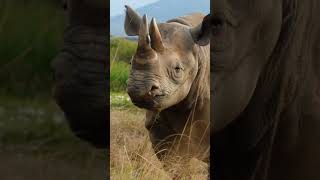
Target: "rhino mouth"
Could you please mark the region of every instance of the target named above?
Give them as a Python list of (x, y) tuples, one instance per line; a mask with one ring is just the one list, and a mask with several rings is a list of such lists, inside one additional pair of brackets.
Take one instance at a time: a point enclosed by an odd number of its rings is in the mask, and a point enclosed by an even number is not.
[(156, 110), (161, 108), (161, 101), (167, 96), (164, 94), (155, 94), (157, 95), (147, 96), (141, 100), (135, 101), (133, 101), (133, 104), (141, 108), (147, 109), (150, 110)]
[(152, 100), (148, 100), (150, 101), (133, 101), (133, 104), (138, 107), (141, 108), (149, 110), (156, 110), (160, 108), (161, 108), (160, 103), (156, 102), (158, 101)]
[(167, 94), (163, 90), (159, 89), (153, 90), (149, 92), (141, 94), (140, 90), (134, 86), (130, 86), (132, 87), (128, 87), (127, 92), (130, 98), (132, 103), (137, 107), (149, 110), (153, 110), (160, 109), (161, 107), (162, 101), (166, 98)]

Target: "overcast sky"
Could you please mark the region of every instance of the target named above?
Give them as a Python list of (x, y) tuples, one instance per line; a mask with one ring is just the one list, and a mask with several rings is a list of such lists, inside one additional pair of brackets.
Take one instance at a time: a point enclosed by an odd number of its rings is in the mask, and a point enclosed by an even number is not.
[(155, 2), (160, 0), (111, 0), (110, 3), (110, 15), (113, 16), (118, 15), (124, 13), (124, 5), (129, 5), (133, 8), (135, 9), (141, 7)]

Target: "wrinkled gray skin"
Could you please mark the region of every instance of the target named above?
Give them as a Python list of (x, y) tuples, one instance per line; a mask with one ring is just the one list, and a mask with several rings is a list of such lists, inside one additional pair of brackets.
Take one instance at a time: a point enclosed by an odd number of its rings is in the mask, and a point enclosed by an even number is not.
[(206, 162), (209, 162), (209, 141), (210, 137), (209, 120), (209, 111), (210, 105), (209, 86), (209, 41), (201, 46), (197, 44), (201, 23), (204, 16), (200, 14), (194, 14), (171, 20), (165, 23), (156, 23), (155, 19), (152, 19), (150, 25), (147, 21), (146, 16), (141, 17), (129, 7), (127, 7), (125, 25), (126, 34), (133, 36), (139, 36), (138, 49), (131, 62), (132, 64), (127, 88), (128, 93), (133, 103), (137, 106), (141, 108), (147, 109), (146, 118), (146, 127), (149, 131), (151, 141), (154, 149), (159, 159), (164, 160), (174, 154), (184, 158), (187, 162), (191, 157), (195, 157)]
[(313, 180), (320, 179), (320, 86), (320, 62), (319, 51), (320, 29), (318, 21), (320, 5), (319, 1), (313, 0), (300, 1), (294, 0), (252, 0), (216, 0), (211, 3), (211, 16), (203, 22), (204, 37), (211, 40), (211, 115), (213, 124), (212, 139), (214, 180), (300, 180), (304, 179)]
[(108, 130), (109, 122), (108, 124), (109, 115), (107, 114), (108, 104), (108, 84), (107, 80), (109, 75), (107, 66), (108, 48), (107, 49), (108, 37), (107, 20), (106, 16), (108, 6), (107, 1), (101, 0), (67, 0), (65, 4), (68, 20), (64, 35), (64, 44), (61, 51), (52, 62), (52, 66), (54, 73), (55, 82), (54, 87), (54, 97), (57, 103), (64, 112), (68, 122), (75, 135), (91, 143), (97, 147), (107, 147)]

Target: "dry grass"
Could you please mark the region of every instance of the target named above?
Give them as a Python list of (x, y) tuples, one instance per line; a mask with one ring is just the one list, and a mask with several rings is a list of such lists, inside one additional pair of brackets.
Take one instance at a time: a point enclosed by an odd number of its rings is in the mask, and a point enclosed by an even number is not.
[[(150, 143), (147, 130), (144, 127), (144, 112), (135, 108), (125, 109), (113, 108), (111, 111), (111, 146), (110, 153), (111, 167), (110, 171), (112, 180), (134, 180), (138, 179), (149, 180), (164, 180), (171, 179), (168, 173), (164, 171), (161, 164), (156, 157)], [(183, 166), (177, 162), (171, 162), (175, 165), (169, 170), (172, 172), (182, 172), (182, 177), (178, 179), (192, 179), (197, 180), (206, 179), (207, 175), (207, 165), (197, 160), (192, 160), (187, 166)]]

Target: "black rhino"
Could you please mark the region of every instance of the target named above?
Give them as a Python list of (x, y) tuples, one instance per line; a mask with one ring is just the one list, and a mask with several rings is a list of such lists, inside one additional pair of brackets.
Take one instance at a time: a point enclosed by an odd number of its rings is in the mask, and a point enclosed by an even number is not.
[[(154, 18), (148, 23), (146, 15), (141, 17), (133, 10), (126, 5), (125, 31), (129, 36), (139, 36), (137, 51), (131, 62), (131, 69), (127, 89), (129, 95), (132, 101), (136, 106), (147, 109), (146, 116), (146, 128), (149, 130), (150, 138), (157, 156), (160, 160), (165, 161), (174, 156), (178, 156), (187, 162), (192, 156), (209, 163), (210, 136), (210, 86), (209, 82), (210, 70), (209, 41), (205, 42), (201, 42), (201, 25), (204, 15), (196, 13), (170, 20), (164, 23), (157, 24)], [(196, 42), (200, 42), (204, 46), (199, 46)], [(169, 163), (164, 163), (165, 166)]]

